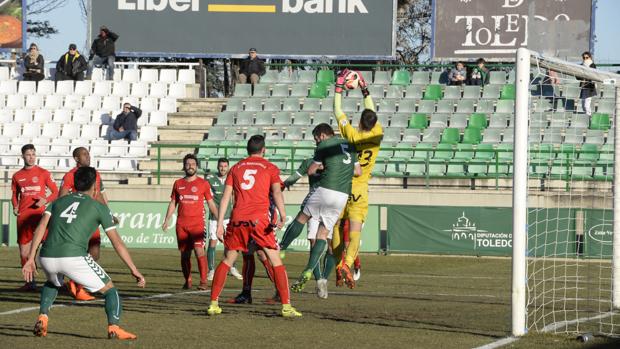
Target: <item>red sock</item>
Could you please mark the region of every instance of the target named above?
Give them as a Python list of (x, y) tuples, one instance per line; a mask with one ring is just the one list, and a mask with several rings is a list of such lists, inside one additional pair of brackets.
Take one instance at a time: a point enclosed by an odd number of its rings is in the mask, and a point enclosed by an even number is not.
[(28, 259), (29, 258), (20, 256), (21, 261), (21, 265), (22, 267), (24, 266)]
[(361, 264), (359, 256), (357, 256), (354, 262), (354, 267), (355, 269), (359, 269), (361, 268)]
[(204, 284), (206, 281), (208, 270), (207, 260), (205, 255), (201, 256), (197, 256), (198, 267), (200, 275), (200, 282)]
[(244, 254), (243, 257), (242, 276), (243, 274), (243, 291), (251, 292), (253, 280), (255, 273), (255, 260), (253, 254)]
[(290, 299), (288, 278), (285, 266), (281, 265), (279, 266), (273, 267), (275, 282), (276, 287), (281, 299), (281, 304), (290, 304)]
[(182, 255), (181, 258), (181, 265), (184, 278), (187, 282), (191, 277), (191, 261), (190, 256), (185, 257), (187, 256)]
[(226, 265), (224, 262), (220, 262), (216, 269), (215, 268), (214, 278), (212, 282), (211, 295), (211, 301), (217, 301), (226, 281), (228, 271), (230, 270), (230, 266)]
[(272, 283), (274, 283), (274, 269), (269, 260), (267, 259), (263, 260), (261, 260), (262, 263), (268, 276)]

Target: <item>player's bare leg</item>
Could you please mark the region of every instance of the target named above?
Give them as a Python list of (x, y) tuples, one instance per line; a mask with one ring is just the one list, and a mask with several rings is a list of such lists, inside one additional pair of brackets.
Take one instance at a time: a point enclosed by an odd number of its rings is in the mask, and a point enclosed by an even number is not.
[[(28, 254), (29, 254), (32, 243), (31, 241), (25, 244), (19, 244), (20, 261), (22, 268), (26, 262), (28, 258)], [(36, 284), (34, 280), (30, 282), (27, 282), (22, 286), (18, 289), (21, 291), (35, 291), (36, 289)]]
[(274, 282), (281, 299), (282, 307), (281, 315), (285, 317), (300, 317), (303, 315), (290, 305), (290, 296), (288, 280), (288, 276), (285, 268), (279, 255), (279, 251), (274, 249), (262, 248), (269, 261), (273, 267)]
[(304, 270), (296, 282), (292, 286), (292, 290), (296, 292), (301, 292), (305, 286), (307, 282), (312, 276), (313, 271), (320, 262), (322, 257), (326, 250), (327, 244), (327, 237), (329, 232), (327, 228), (326, 228), (321, 221), (318, 228), (316, 241), (310, 252), (309, 260)]
[(211, 288), (211, 303), (207, 311), (207, 315), (216, 315), (221, 313), (222, 311), (218, 304), (218, 300), (221, 293), (225, 284), (228, 272), (237, 259), (239, 252), (234, 250), (226, 250), (225, 253), (224, 258), (218, 265), (215, 271), (214, 277)]
[(206, 256), (204, 247), (202, 243), (194, 245), (194, 251), (197, 261), (200, 277), (200, 283), (198, 287), (199, 290), (208, 290), (207, 280), (208, 268)]

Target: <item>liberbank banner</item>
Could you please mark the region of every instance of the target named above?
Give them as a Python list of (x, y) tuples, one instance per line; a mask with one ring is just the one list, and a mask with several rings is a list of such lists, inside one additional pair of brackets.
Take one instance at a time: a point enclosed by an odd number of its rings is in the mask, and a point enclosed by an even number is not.
[(396, 0), (100, 0), (92, 2), (91, 29), (93, 37), (98, 35), (98, 29), (102, 24), (120, 36), (116, 44), (117, 55), (154, 55), (212, 57), (226, 57), (246, 55), (249, 48), (256, 48), (260, 56), (297, 57), (325, 56), (355, 58), (392, 58), (395, 53), (395, 27)]
[[(167, 208), (168, 202), (139, 202), (111, 201), (110, 208), (114, 215), (119, 219), (118, 230), (125, 244), (130, 248), (177, 248), (175, 228), (176, 214), (174, 214), (169, 229), (164, 233), (161, 228)], [(379, 252), (379, 211), (378, 206), (370, 206), (367, 221), (364, 225), (361, 248), (361, 252)], [(291, 243), (289, 250), (294, 251), (309, 251), (309, 244), (305, 227), (303, 233)], [(9, 226), (9, 246), (16, 246), (17, 237), (15, 216), (11, 215)], [(299, 205), (286, 205), (287, 216), (286, 223), (290, 224), (299, 210)], [(111, 247), (109, 239), (102, 232), (102, 246)], [(281, 238), (284, 232), (285, 228), (277, 232), (277, 237)], [(222, 244), (218, 244), (218, 248), (222, 249)]]
[(491, 59), (514, 60), (516, 49), (525, 47), (549, 56), (570, 60), (579, 59), (582, 52), (589, 50), (591, 46), (592, 30), (592, 0), (434, 0), (432, 23), (433, 28), (432, 57), (437, 60), (474, 59), (480, 57)]

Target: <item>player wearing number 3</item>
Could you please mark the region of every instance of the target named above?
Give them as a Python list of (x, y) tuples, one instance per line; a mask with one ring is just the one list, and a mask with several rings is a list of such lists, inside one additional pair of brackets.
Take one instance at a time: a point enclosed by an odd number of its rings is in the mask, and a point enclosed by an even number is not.
[[(351, 194), (344, 210), (342, 219), (349, 219), (349, 244), (343, 264), (341, 261), (337, 268), (337, 280), (344, 278), (349, 288), (353, 288), (355, 284), (351, 269), (359, 251), (362, 226), (367, 217), (368, 209), (368, 183), (378, 155), (383, 135), (383, 130), (377, 118), (372, 99), (367, 89), (367, 84), (361, 75), (357, 73), (361, 90), (364, 97), (364, 108), (362, 112), (358, 128), (357, 130), (351, 125), (341, 107), (342, 97), (342, 92), (345, 86), (345, 77), (351, 72), (346, 69), (337, 77), (334, 101), (334, 111), (341, 135), (355, 147), (362, 172), (361, 176), (353, 177)], [(332, 245), (335, 260), (340, 261), (344, 246), (344, 242), (339, 230), (339, 224), (336, 224)]]
[(123, 242), (116, 229), (111, 212), (105, 205), (95, 200), (95, 184), (97, 176), (95, 169), (91, 167), (80, 167), (75, 172), (74, 180), (76, 192), (62, 197), (48, 205), (35, 232), (28, 259), (22, 269), (25, 281), (30, 282), (36, 273), (35, 255), (47, 227), (49, 227), (49, 233), (40, 251), (39, 262), (48, 279), (41, 292), (40, 311), (34, 330), (36, 336), (47, 336), (48, 314), (66, 275), (92, 292), (101, 292), (105, 298), (105, 309), (108, 321), (108, 337), (118, 339), (136, 339), (135, 335), (125, 331), (118, 326), (120, 319), (122, 308), (118, 292), (107, 273), (98, 265), (88, 253), (88, 245), (93, 231), (101, 224), (118, 254), (136, 279), (139, 287), (145, 287), (145, 279), (135, 266)]

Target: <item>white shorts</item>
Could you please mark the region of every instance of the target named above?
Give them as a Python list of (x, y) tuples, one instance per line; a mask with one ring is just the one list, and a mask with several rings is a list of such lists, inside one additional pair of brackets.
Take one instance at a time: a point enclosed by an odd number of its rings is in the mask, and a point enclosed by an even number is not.
[[(206, 238), (209, 240), (218, 240), (217, 235), (217, 220), (209, 220), (209, 224), (208, 231)], [(225, 232), (230, 219), (225, 219), (223, 222)]]
[[(312, 240), (316, 239), (317, 234), (318, 232), (318, 228), (320, 223), (319, 219), (313, 218), (312, 216), (307, 223), (307, 238)], [(330, 229), (328, 233), (327, 239), (332, 239), (333, 235), (333, 229)]]
[(344, 209), (348, 199), (348, 195), (344, 193), (329, 189), (318, 187), (310, 192), (304, 201), (303, 206), (303, 213), (317, 220), (324, 225), (327, 230), (331, 233), (343, 210)]
[(84, 286), (89, 292), (96, 292), (102, 289), (111, 279), (103, 269), (94, 261), (90, 255), (85, 256), (73, 257), (40, 257), (39, 262), (47, 277), (47, 281), (51, 282), (57, 287), (61, 287), (64, 282), (64, 275), (77, 283)]

